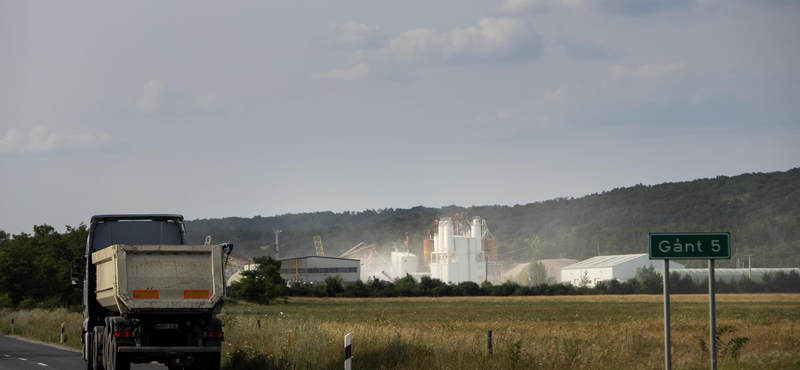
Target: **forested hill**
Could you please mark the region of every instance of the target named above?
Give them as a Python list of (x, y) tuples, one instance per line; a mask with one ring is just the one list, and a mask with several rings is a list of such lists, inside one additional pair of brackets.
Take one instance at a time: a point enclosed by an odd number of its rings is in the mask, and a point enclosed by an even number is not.
[(369, 210), (343, 213), (324, 212), (284, 215), (269, 217), (211, 219), (188, 221), (187, 228), (191, 243), (202, 243), (206, 235), (212, 235), (214, 242), (232, 242), (236, 244), (236, 253), (248, 257), (274, 253), (273, 247), (264, 250), (259, 247), (275, 244), (273, 228), (281, 229), (281, 257), (314, 254), (313, 235), (321, 235), (326, 254), (335, 256), (361, 242), (377, 244), (388, 249), (394, 241), (401, 246), (408, 231), (412, 238), (412, 252), (421, 252), (423, 236), (435, 219), (465, 212), (469, 218), (481, 215), (500, 244), (501, 253), (529, 248), (532, 252), (522, 257), (529, 258), (533, 252), (540, 258), (564, 257), (582, 259), (599, 254), (646, 253), (647, 232), (690, 231), (731, 231), (733, 241), (733, 260), (720, 262), (720, 267), (733, 266), (737, 258), (747, 259), (746, 255), (752, 255), (754, 267), (800, 267), (800, 167), (784, 172), (747, 174), (649, 186), (641, 185), (617, 189), (576, 199), (561, 198), (523, 205), (427, 208)]

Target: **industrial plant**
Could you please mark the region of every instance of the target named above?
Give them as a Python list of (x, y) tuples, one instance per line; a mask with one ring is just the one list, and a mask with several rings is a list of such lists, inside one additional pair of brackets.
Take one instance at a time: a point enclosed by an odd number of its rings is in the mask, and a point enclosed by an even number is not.
[[(327, 276), (340, 276), (344, 282), (366, 281), (371, 278), (389, 281), (409, 275), (418, 280), (425, 275), (449, 283), (474, 282), (479, 284), (485, 281), (496, 283), (502, 283), (502, 265), (498, 260), (497, 240), (493, 237), (484, 220), (479, 217), (474, 217), (470, 220), (456, 213), (454, 217), (446, 217), (435, 221), (423, 240), (422, 257), (412, 253), (408, 232), (404, 247), (395, 246), (388, 259), (381, 255), (375, 244), (359, 244), (337, 257), (325, 256), (320, 236), (314, 238), (316, 255), (280, 259), (281, 263), (281, 276), (289, 283), (322, 283)], [(228, 285), (241, 279), (241, 272), (257, 268), (257, 264), (245, 264), (228, 278)], [(275, 246), (280, 245), (277, 237)]]
[(469, 281), (479, 283), (486, 281), (494, 283), (499, 283), (501, 279), (501, 265), (498, 261), (497, 241), (490, 233), (485, 221), (478, 217), (474, 217), (471, 221), (457, 214), (452, 218), (444, 218), (434, 221), (432, 230), (429, 230), (423, 242), (423, 254), (421, 262), (418, 256), (410, 252), (408, 234), (406, 238), (406, 251), (398, 250), (391, 252), (391, 267), (389, 275), (382, 271), (378, 274), (373, 274), (377, 271), (366, 271), (374, 276), (382, 275), (391, 278), (409, 275), (417, 279), (423, 276), (427, 276), (449, 283), (457, 283)]

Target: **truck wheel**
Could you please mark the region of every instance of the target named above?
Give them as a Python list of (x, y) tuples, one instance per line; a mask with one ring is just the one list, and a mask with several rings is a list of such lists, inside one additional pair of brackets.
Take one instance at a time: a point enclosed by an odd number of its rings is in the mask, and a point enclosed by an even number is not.
[(99, 343), (103, 337), (104, 326), (95, 326), (92, 335), (91, 346), (92, 344), (91, 351), (90, 361), (93, 370), (103, 370), (104, 368), (103, 364), (98, 361), (100, 355), (105, 353), (102, 350), (101, 352), (102, 344)]
[(112, 368), (108, 370), (130, 370), (131, 364), (129, 359), (126, 354), (122, 354), (118, 352), (118, 347), (116, 341), (117, 340), (113, 340), (111, 359), (111, 364)]
[(221, 362), (221, 353), (210, 353), (205, 356), (202, 368), (204, 370), (220, 370)]
[(84, 370), (94, 370), (92, 364), (93, 366), (93, 350), (92, 352), (93, 344), (93, 334), (87, 332), (84, 343), (86, 355)]

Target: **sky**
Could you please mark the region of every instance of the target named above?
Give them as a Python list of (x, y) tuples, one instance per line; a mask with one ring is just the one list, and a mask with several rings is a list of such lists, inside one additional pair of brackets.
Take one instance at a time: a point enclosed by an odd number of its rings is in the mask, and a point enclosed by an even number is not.
[(31, 232), (33, 225), (75, 226), (101, 213), (181, 213), (188, 219), (427, 206), (521, 204), (561, 197), (578, 197), (614, 188), (756, 172), (784, 171), (800, 165), (800, 2), (789, 0), (647, 0), (355, 1), (215, 2), (190, 1), (84, 2), (0, 2), (0, 229), (13, 233)]

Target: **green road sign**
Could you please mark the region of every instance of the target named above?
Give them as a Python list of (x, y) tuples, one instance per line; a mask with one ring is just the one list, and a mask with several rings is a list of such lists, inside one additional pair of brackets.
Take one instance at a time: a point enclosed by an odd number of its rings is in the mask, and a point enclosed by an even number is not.
[(718, 233), (649, 233), (649, 259), (731, 259), (730, 240), (730, 232), (720, 232)]

